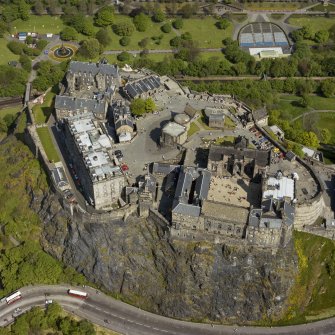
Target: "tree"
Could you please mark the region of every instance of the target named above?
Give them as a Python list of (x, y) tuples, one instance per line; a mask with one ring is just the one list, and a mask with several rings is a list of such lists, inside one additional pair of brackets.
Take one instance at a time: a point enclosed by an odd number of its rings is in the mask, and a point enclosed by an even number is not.
[(23, 0), (19, 0), (18, 6), (19, 16), (23, 21), (27, 21), (29, 18), (30, 6)]
[(131, 112), (135, 115), (143, 115), (146, 111), (146, 104), (145, 100), (141, 99), (142, 98), (137, 98), (132, 101), (130, 105)]
[(142, 40), (138, 42), (138, 45), (142, 48), (146, 48), (149, 42), (149, 38), (146, 38), (142, 39)]
[(33, 9), (34, 7), (34, 11), (36, 15), (43, 15), (45, 11), (45, 9), (41, 1), (40, 0), (36, 0)]
[(30, 72), (32, 67), (32, 62), (29, 56), (25, 55), (21, 55), (19, 59), (19, 61), (22, 67), (25, 71)]
[(130, 53), (124, 51), (122, 52), (118, 55), (117, 54), (117, 59), (120, 61), (124, 62), (128, 62), (131, 58), (131, 57)]
[(325, 144), (331, 143), (330, 142), (332, 137), (332, 133), (330, 132), (328, 128), (325, 128), (321, 129), (321, 142)]
[(25, 45), (22, 43), (13, 40), (13, 41), (8, 42), (7, 46), (10, 51), (17, 55), (21, 55), (23, 52)]
[(72, 27), (66, 26), (60, 33), (60, 37), (63, 41), (67, 41), (76, 40), (77, 38), (77, 33), (76, 29)]
[(179, 36), (177, 36), (173, 38), (170, 41), (170, 46), (175, 47), (180, 47), (182, 43), (182, 38)]
[(121, 22), (121, 23), (113, 25), (113, 29), (114, 33), (120, 36), (130, 36), (134, 32), (134, 28), (133, 24), (126, 22)]
[(196, 14), (199, 8), (197, 4), (191, 5), (193, 4), (184, 4), (180, 10), (180, 14), (181, 14), (183, 18), (189, 18), (193, 15)]
[(54, 303), (48, 305), (46, 311), (46, 316), (48, 325), (52, 328), (55, 327), (57, 319), (61, 316), (62, 310), (61, 306), (56, 302), (52, 302)]
[(170, 33), (172, 29), (171, 26), (171, 24), (169, 23), (165, 23), (161, 28), (161, 30), (165, 33)]
[(305, 132), (307, 131), (303, 132), (301, 139), (300, 139), (302, 144), (312, 148), (318, 148), (319, 146), (319, 141), (317, 136), (313, 131)]
[(227, 19), (222, 19), (216, 22), (216, 27), (219, 29), (223, 30), (229, 27), (230, 23)]
[(314, 38), (317, 43), (326, 43), (329, 39), (329, 32), (326, 30), (322, 30), (318, 31), (315, 35), (315, 38)]
[(65, 17), (64, 19), (65, 23), (74, 28), (75, 28), (78, 33), (81, 33), (88, 36), (93, 36), (95, 33), (95, 29), (91, 20), (83, 15), (82, 14), (79, 14), (75, 15), (70, 15)]
[(104, 28), (105, 29), (100, 29), (96, 34), (96, 39), (98, 40), (101, 45), (105, 47), (110, 44), (112, 40), (110, 34), (108, 30)]
[(97, 12), (95, 16), (94, 21), (97, 26), (105, 27), (111, 25), (112, 25), (114, 18), (114, 8), (110, 6), (105, 6), (107, 7), (104, 7)]
[(335, 81), (333, 80), (328, 79), (321, 82), (320, 89), (323, 95), (327, 98), (335, 96)]
[(127, 36), (122, 37), (119, 41), (119, 42), (121, 46), (125, 46), (129, 45), (130, 41), (130, 38)]
[(155, 103), (152, 98), (147, 98), (145, 101), (145, 112), (148, 113), (152, 113), (155, 109), (156, 111), (156, 107)]
[(140, 13), (134, 17), (133, 22), (136, 28), (139, 32), (143, 32), (146, 31), (149, 25), (150, 21), (149, 17), (143, 13)]
[(96, 58), (101, 52), (101, 48), (100, 44), (98, 40), (94, 38), (90, 38), (92, 39), (84, 40), (81, 45), (81, 46), (78, 51), (80, 55), (84, 57), (84, 58), (91, 59)]
[(27, 36), (25, 43), (29, 45), (32, 44), (33, 44), (34, 40), (35, 39), (31, 36)]
[(158, 22), (159, 23), (165, 21), (165, 15), (163, 11), (159, 9), (157, 9), (154, 13), (153, 17), (152, 18), (154, 22)]
[(181, 29), (183, 26), (183, 20), (181, 18), (177, 18), (177, 19), (173, 21), (172, 26), (176, 29)]

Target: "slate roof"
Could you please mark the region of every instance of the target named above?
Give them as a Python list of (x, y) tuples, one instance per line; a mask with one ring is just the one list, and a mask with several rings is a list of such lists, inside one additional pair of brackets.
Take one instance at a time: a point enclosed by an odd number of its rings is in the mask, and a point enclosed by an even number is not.
[(211, 145), (209, 152), (209, 156), (208, 158), (212, 161), (222, 161), (224, 156), (230, 156), (234, 155), (238, 159), (248, 158), (251, 159), (255, 159), (257, 165), (264, 167), (270, 164), (270, 151), (250, 149), (247, 148), (242, 150), (231, 147), (227, 147)]
[(137, 96), (159, 87), (160, 85), (160, 78), (157, 76), (150, 76), (131, 82), (127, 83), (124, 88), (125, 92), (129, 95), (130, 98), (136, 98)]
[(286, 202), (284, 202), (284, 205), (283, 210), (285, 218), (284, 221), (288, 226), (292, 225), (294, 223), (295, 211), (295, 207), (290, 204)]
[(175, 193), (175, 198), (173, 204), (173, 213), (177, 213), (192, 216), (199, 216), (202, 203), (207, 197), (209, 189), (211, 175), (209, 171), (205, 169), (196, 168), (192, 167), (183, 167), (179, 175)]
[(99, 113), (105, 114), (106, 102), (103, 100), (87, 99), (71, 97), (69, 96), (63, 96), (57, 95), (55, 99), (55, 109), (62, 109), (74, 111), (79, 110), (87, 112), (91, 112), (101, 114)]
[(104, 75), (112, 76), (114, 77), (118, 77), (118, 69), (117, 65), (112, 65), (101, 62), (99, 63), (82, 62), (76, 61), (71, 61), (69, 66), (69, 70), (68, 71), (72, 73), (90, 73), (94, 76), (100, 73)]
[(262, 109), (255, 110), (252, 112), (254, 120), (256, 121), (254, 122), (257, 122), (262, 119), (268, 116), (268, 114), (265, 108), (260, 108)]
[(152, 172), (154, 173), (168, 175), (170, 172), (175, 171), (179, 171), (180, 167), (180, 165), (174, 165), (166, 163), (153, 162), (153, 170)]
[(132, 128), (134, 127), (134, 124), (129, 107), (125, 105), (117, 106), (119, 105), (113, 105), (112, 108), (113, 108), (113, 112), (114, 122), (116, 130), (120, 128), (121, 126), (126, 125), (127, 125)]

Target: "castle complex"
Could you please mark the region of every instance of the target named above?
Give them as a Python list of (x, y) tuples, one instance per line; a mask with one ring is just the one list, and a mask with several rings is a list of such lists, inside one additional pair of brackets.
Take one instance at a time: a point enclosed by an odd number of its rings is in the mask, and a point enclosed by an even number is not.
[[(264, 110), (253, 111), (242, 103), (229, 96), (198, 94), (181, 87), (171, 79), (146, 72), (123, 73), (119, 68), (104, 61), (96, 64), (91, 63), (71, 62), (61, 91), (55, 100), (55, 114), (68, 155), (64, 159), (70, 173), (66, 177), (66, 169), (60, 164), (52, 170), (60, 192), (69, 192), (67, 179), (73, 178), (74, 186), (82, 195), (92, 210), (118, 216), (118, 212), (134, 213), (134, 207), (138, 216), (151, 218), (165, 226), (171, 239), (204, 240), (214, 243), (225, 243), (269, 249), (273, 252), (286, 246), (291, 239), (293, 228), (313, 224), (317, 218), (323, 216), (324, 202), (322, 192), (322, 184), (313, 170), (302, 161), (295, 160), (273, 144), (263, 133), (262, 127), (267, 124), (267, 116)], [(139, 120), (131, 115), (130, 103), (133, 99), (152, 97), (160, 111)], [(233, 142), (223, 145), (214, 141), (232, 133), (231, 128), (226, 129), (225, 122), (228, 118), (235, 126)], [(189, 134), (193, 122), (200, 128), (199, 116), (208, 124), (196, 134)], [(65, 194), (72, 207), (86, 207)], [(58, 170), (62, 172), (62, 183), (58, 179)]]

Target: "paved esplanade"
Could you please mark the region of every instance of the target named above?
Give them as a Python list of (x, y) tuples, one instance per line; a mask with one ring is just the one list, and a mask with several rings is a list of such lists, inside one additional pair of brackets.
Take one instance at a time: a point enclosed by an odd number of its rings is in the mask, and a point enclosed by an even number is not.
[(268, 334), (313, 335), (322, 334), (326, 335), (335, 334), (335, 318), (325, 320), (309, 324), (285, 327), (271, 328), (229, 326), (193, 323), (176, 320), (149, 313), (138, 308), (126, 304), (107, 296), (100, 292), (90, 287), (80, 288), (75, 288), (89, 293), (88, 299), (84, 300), (68, 296), (67, 290), (74, 287), (60, 285), (54, 286), (49, 286), (31, 286), (20, 289), (24, 298), (10, 305), (3, 301), (0, 305), (0, 326), (4, 326), (12, 322), (12, 315), (15, 309), (20, 307), (23, 312), (33, 306), (44, 305), (46, 298), (56, 301), (66, 310), (80, 317), (88, 319), (92, 322), (121, 333), (131, 335), (205, 335), (252, 334), (259, 335)]

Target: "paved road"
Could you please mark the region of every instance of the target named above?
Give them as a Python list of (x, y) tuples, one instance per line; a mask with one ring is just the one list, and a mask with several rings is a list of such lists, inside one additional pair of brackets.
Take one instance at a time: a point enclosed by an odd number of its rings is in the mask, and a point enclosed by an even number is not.
[(215, 325), (185, 322), (156, 315), (126, 304), (105, 295), (94, 289), (89, 287), (77, 289), (86, 291), (89, 295), (88, 299), (84, 301), (67, 295), (67, 290), (71, 287), (62, 285), (54, 286), (31, 286), (20, 289), (24, 298), (8, 306), (5, 302), (0, 302), (0, 326), (5, 326), (13, 321), (12, 315), (15, 309), (19, 307), (24, 312), (35, 306), (43, 306), (46, 298), (45, 294), (48, 294), (47, 299), (51, 299), (61, 304), (64, 309), (80, 317), (88, 319), (92, 322), (121, 333), (129, 335), (197, 335), (228, 335), (233, 334), (250, 335), (277, 334), (301, 335), (317, 334), (330, 335), (335, 334), (335, 318), (330, 319), (308, 324), (295, 326), (266, 328), (256, 327), (246, 327)]
[[(147, 50), (149, 54), (166, 54), (175, 53), (179, 50), (173, 49), (149, 49)], [(107, 55), (110, 54), (119, 54), (125, 51), (131, 54), (139, 54), (144, 50), (108, 50), (103, 52), (103, 54)], [(222, 51), (222, 48), (200, 48), (198, 49), (202, 52), (218, 52)]]

